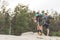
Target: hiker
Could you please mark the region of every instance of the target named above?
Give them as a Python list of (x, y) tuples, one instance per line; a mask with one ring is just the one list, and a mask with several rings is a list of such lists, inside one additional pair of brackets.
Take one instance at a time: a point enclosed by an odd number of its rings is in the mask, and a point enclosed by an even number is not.
[(37, 30), (39, 35), (42, 35), (43, 30), (42, 23), (42, 16), (38, 11), (36, 14), (36, 18), (37, 26)]
[(50, 18), (47, 13), (45, 13), (44, 18), (45, 21), (43, 27), (44, 25), (47, 29), (47, 37), (49, 34), (49, 28), (50, 22)]

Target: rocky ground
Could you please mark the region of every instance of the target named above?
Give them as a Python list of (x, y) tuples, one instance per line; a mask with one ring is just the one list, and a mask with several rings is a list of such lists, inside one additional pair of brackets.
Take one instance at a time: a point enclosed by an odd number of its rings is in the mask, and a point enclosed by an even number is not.
[(0, 40), (60, 40), (60, 37), (52, 36), (45, 36), (44, 34), (41, 36), (40, 36), (36, 33), (31, 32), (27, 32), (25, 33), (24, 33), (20, 36), (7, 35), (0, 35)]

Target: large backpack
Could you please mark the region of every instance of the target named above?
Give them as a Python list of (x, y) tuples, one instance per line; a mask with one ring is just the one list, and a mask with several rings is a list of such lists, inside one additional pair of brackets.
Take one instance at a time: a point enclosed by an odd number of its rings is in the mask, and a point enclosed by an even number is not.
[(44, 19), (45, 22), (44, 23), (50, 24), (50, 21), (51, 17), (49, 16), (45, 16)]
[(42, 21), (43, 20), (42, 17), (44, 17), (40, 14), (39, 16), (39, 20)]

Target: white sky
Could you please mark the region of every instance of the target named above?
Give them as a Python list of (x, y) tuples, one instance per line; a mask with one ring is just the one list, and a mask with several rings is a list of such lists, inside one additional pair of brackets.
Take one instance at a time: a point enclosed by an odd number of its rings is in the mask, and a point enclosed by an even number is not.
[(9, 8), (14, 9), (14, 8), (18, 3), (22, 3), (28, 5), (29, 5), (29, 9), (37, 11), (38, 10), (51, 10), (51, 9), (55, 10), (59, 12), (60, 10), (60, 0), (6, 0), (9, 4)]

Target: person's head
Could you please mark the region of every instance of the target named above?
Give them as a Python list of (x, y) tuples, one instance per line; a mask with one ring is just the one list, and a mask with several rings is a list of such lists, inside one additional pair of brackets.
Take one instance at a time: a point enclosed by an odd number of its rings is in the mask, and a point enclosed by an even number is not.
[(48, 15), (46, 12), (45, 15)]
[(41, 12), (44, 13), (44, 11)]
[(32, 12), (35, 13), (35, 11)]

